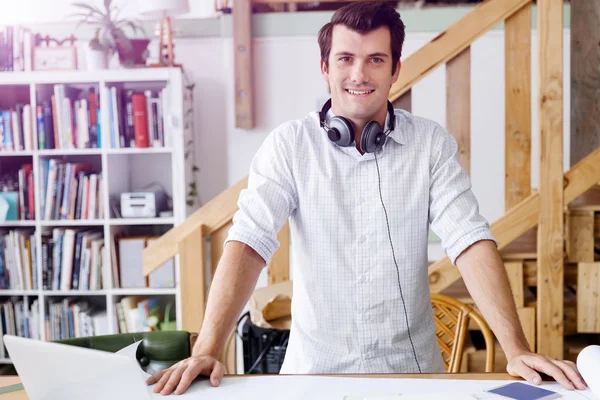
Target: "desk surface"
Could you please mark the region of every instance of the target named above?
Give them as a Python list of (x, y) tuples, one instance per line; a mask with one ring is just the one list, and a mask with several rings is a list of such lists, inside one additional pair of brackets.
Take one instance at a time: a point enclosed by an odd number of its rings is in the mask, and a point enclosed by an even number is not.
[[(418, 378), (441, 379), (479, 380), (520, 380), (506, 373), (456, 373), (454, 374), (380, 374), (358, 375), (342, 375), (345, 376), (356, 376), (364, 378), (368, 377), (375, 378)], [(8, 393), (0, 394), (0, 400), (29, 400), (24, 390), (19, 390)], [(0, 376), (0, 388), (8, 388), (8, 386), (14, 385), (20, 383), (20, 379), (15, 376)], [(235, 379), (236, 375), (231, 376), (226, 376), (225, 379)], [(254, 376), (261, 376), (259, 375), (244, 375), (245, 377)], [(276, 377), (279, 375), (271, 375), (270, 376)]]

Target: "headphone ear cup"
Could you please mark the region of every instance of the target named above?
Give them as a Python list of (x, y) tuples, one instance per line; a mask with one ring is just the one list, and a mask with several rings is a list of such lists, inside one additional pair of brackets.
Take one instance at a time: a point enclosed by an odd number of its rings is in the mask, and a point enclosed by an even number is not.
[(364, 128), (361, 136), (360, 147), (362, 151), (366, 153), (370, 153), (374, 152), (382, 147), (383, 143), (383, 130), (380, 124), (376, 121), (371, 121), (366, 124)]
[(329, 120), (329, 127), (328, 136), (331, 141), (340, 146), (345, 147), (352, 145), (354, 141), (354, 131), (352, 123), (347, 119), (343, 117), (339, 116), (335, 116)]

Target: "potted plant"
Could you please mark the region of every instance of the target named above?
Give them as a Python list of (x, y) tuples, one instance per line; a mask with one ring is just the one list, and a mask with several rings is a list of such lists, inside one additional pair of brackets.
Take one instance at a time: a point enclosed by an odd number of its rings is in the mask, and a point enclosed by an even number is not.
[(140, 33), (145, 35), (143, 30), (137, 21), (119, 17), (120, 10), (113, 4), (113, 0), (103, 0), (104, 10), (83, 2), (71, 3), (81, 11), (71, 15), (80, 19), (77, 28), (82, 24), (86, 24), (95, 28), (94, 38), (89, 42), (88, 55), (88, 61), (95, 67), (107, 68), (109, 59), (118, 52), (120, 63), (125, 66), (145, 65), (145, 61), (148, 56), (147, 47), (150, 41), (144, 38), (140, 39), (130, 39), (125, 32), (128, 27), (133, 34)]

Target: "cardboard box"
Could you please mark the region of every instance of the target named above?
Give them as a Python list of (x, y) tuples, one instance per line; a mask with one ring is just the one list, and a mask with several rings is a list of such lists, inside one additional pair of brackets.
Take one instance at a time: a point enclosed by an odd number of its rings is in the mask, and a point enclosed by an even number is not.
[(291, 325), (291, 303), (293, 288), (292, 281), (286, 281), (262, 288), (256, 289), (250, 299), (249, 309), (251, 321), (256, 325), (263, 328), (284, 329), (290, 329)]

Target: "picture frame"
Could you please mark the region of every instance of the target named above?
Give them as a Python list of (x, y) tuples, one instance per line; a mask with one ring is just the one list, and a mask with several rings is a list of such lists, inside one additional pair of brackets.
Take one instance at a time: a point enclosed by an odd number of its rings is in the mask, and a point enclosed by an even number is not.
[[(36, 39), (36, 45), (33, 49), (32, 65), (32, 69), (36, 71), (44, 71), (77, 70), (77, 51), (74, 42), (74, 36), (62, 41), (58, 41), (47, 36), (43, 38), (38, 36)], [(70, 44), (63, 44), (70, 41)]]

